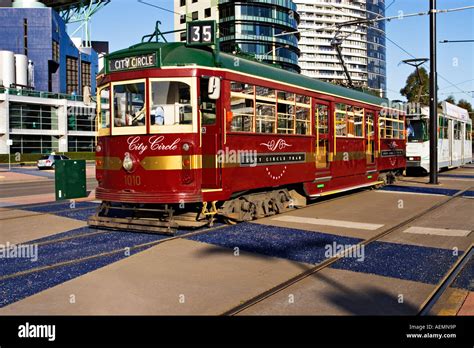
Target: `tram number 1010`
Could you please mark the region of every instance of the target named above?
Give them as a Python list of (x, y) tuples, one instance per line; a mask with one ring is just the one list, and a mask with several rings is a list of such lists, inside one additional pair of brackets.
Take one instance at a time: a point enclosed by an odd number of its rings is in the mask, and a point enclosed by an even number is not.
[(125, 183), (125, 185), (130, 186), (141, 186), (141, 177), (139, 176), (132, 175), (128, 175), (124, 177)]

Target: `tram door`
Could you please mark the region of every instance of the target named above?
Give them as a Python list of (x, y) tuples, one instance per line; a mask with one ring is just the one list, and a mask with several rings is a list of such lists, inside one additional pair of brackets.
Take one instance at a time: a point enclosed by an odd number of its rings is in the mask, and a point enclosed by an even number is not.
[(214, 100), (210, 98), (209, 90), (210, 78), (200, 78), (200, 85), (199, 98), (200, 106), (201, 126), (202, 148), (202, 189), (217, 189), (221, 188), (221, 179), (222, 165), (217, 156), (222, 147), (222, 121), (220, 115), (219, 100)]
[(316, 167), (318, 171), (318, 176), (330, 175), (329, 169), (330, 169), (331, 156), (330, 143), (330, 135), (329, 118), (330, 112), (328, 103), (316, 101), (314, 110), (315, 116), (316, 150)]
[(454, 124), (452, 119), (448, 120), (448, 134), (449, 140), (448, 138), (449, 148), (449, 166), (450, 168), (453, 164), (453, 158), (454, 138)]
[(375, 155), (376, 151), (375, 124), (375, 113), (372, 111), (367, 111), (365, 117), (365, 130), (366, 140), (365, 138), (366, 146), (365, 145), (366, 152), (366, 157), (367, 169), (369, 172), (376, 169)]

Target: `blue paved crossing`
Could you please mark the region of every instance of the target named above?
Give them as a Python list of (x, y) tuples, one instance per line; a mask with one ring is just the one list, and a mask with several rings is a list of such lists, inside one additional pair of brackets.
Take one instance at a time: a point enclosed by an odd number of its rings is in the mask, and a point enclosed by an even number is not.
[(387, 186), (382, 188), (381, 190), (385, 191), (402, 192), (419, 193), (426, 194), (433, 194), (449, 196), (453, 196), (461, 190), (438, 188), (426, 187), (410, 186), (406, 186), (390, 185), (392, 186)]

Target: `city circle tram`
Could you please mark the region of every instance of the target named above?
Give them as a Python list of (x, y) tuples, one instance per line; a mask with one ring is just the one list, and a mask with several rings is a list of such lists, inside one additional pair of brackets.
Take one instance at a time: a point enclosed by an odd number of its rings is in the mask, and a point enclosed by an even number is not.
[[(389, 183), (405, 169), (405, 116), (399, 111), (385, 107), (389, 101), (365, 93), (333, 85), (239, 56), (219, 52), (203, 42), (173, 43), (147, 42), (107, 55), (105, 72), (98, 77), (98, 138), (96, 161), (98, 186), (95, 197), (103, 202), (98, 213), (89, 219), (90, 226), (164, 233), (173, 233), (178, 227), (197, 227), (212, 223), (217, 215), (229, 222), (247, 221), (280, 213), (306, 204), (306, 200), (358, 188), (372, 187)], [(202, 26), (204, 38), (215, 39)]]

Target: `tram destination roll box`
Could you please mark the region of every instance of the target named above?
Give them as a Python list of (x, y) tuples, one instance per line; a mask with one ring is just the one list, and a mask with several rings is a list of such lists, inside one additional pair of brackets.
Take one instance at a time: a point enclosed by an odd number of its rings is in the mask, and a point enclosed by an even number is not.
[(86, 176), (86, 160), (62, 160), (55, 162), (55, 187), (56, 199), (57, 201), (62, 200), (74, 199), (87, 197)]

